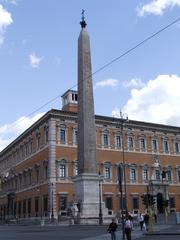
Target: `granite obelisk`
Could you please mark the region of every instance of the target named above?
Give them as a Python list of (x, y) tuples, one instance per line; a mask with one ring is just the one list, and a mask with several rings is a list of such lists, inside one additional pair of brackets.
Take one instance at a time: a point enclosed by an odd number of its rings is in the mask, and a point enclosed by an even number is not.
[(97, 171), (96, 150), (96, 130), (95, 126), (94, 105), (93, 94), (92, 77), (91, 64), (90, 43), (89, 36), (86, 30), (86, 23), (84, 17), (84, 11), (82, 11), (81, 31), (78, 40), (78, 174), (75, 180), (76, 200), (80, 206), (80, 215), (81, 219), (98, 219), (99, 199), (99, 176)]

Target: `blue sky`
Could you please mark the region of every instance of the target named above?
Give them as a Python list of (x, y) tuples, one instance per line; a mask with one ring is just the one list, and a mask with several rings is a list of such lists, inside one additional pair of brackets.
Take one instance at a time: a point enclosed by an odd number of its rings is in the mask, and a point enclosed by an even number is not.
[[(85, 16), (87, 24), (87, 30), (90, 36), (92, 57), (92, 68), (94, 72), (113, 59), (119, 56), (146, 38), (180, 17), (180, 0), (128, 0), (124, 1), (114, 0), (75, 0), (0, 0), (0, 79), (1, 89), (0, 100), (1, 104), (0, 113), (0, 150), (1, 150), (44, 113), (52, 108), (61, 109), (61, 97), (49, 104), (32, 115), (28, 115), (57, 96), (62, 94), (77, 83), (77, 41), (80, 30), (81, 10), (85, 9)], [(149, 41), (98, 73), (93, 75), (95, 110), (96, 115), (118, 116), (120, 109), (127, 113), (130, 119), (180, 126), (180, 70), (179, 66), (180, 58), (180, 21), (179, 21)]]

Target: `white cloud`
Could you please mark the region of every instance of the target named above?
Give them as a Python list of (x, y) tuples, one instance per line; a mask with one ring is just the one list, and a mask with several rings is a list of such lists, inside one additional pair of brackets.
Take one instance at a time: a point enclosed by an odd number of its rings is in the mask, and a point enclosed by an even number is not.
[(172, 8), (176, 6), (179, 6), (180, 8), (180, 0), (152, 0), (150, 3), (137, 7), (137, 12), (139, 16), (145, 16), (143, 15), (147, 14), (162, 15), (167, 8)]
[[(179, 91), (180, 87), (180, 76), (174, 75), (159, 75), (154, 80), (150, 80), (145, 86), (140, 89), (131, 89), (131, 96), (124, 107), (122, 111), (128, 113), (129, 119), (133, 119), (141, 121), (151, 122), (164, 124), (180, 126), (180, 95)], [(115, 110), (114, 114), (118, 112)]]
[(10, 13), (0, 4), (0, 45), (2, 45), (4, 41), (4, 36), (6, 32), (7, 27), (12, 23), (13, 23), (13, 21)]
[(2, 0), (2, 2), (5, 2), (3, 3), (7, 4), (17, 5), (18, 0)]
[(39, 66), (41, 62), (43, 59), (43, 57), (39, 57), (34, 53), (33, 53), (29, 55), (29, 61), (32, 68), (39, 68)]
[(141, 79), (137, 78), (134, 78), (128, 81), (124, 81), (123, 83), (123, 86), (126, 88), (130, 88), (135, 87), (136, 88), (140, 88), (144, 86), (144, 84)]
[(119, 80), (113, 79), (109, 79), (105, 80), (98, 82), (95, 84), (95, 88), (109, 87), (113, 87), (113, 88), (117, 86), (119, 82)]
[(16, 121), (12, 123), (8, 124), (6, 124), (0, 127), (0, 151), (2, 150), (16, 138), (29, 127), (41, 117), (46, 113), (38, 113), (38, 114), (32, 117), (33, 118), (26, 117), (22, 117), (20, 118)]

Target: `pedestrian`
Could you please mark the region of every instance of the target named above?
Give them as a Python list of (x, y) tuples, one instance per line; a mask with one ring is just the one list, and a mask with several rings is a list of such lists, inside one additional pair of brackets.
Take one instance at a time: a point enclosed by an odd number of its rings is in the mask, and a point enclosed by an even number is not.
[(127, 216), (125, 222), (124, 227), (127, 240), (131, 240), (131, 236), (132, 226), (132, 222), (129, 216)]
[(154, 213), (154, 220), (156, 224), (157, 222), (157, 215), (158, 214)]
[(111, 240), (116, 240), (116, 231), (118, 226), (117, 223), (116, 223), (114, 218), (113, 217), (112, 221), (108, 227), (107, 231), (111, 234)]
[(147, 231), (148, 231), (149, 221), (149, 214), (147, 212), (144, 217), (145, 229)]
[(143, 230), (144, 218), (142, 214), (140, 212), (138, 219), (140, 226), (141, 232)]
[(131, 222), (131, 227), (132, 229), (130, 230), (133, 230), (133, 217), (130, 212), (129, 214), (128, 212), (128, 218)]

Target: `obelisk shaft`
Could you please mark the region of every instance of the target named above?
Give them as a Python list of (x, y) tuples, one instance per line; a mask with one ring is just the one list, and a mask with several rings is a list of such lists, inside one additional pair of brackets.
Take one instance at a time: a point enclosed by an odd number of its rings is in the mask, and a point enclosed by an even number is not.
[(92, 80), (91, 61), (90, 46), (90, 42), (88, 34), (85, 28), (86, 24), (81, 24), (82, 28), (79, 36), (78, 43), (78, 168), (79, 174), (84, 173), (97, 173), (96, 150), (96, 131), (95, 127), (94, 106), (93, 93)]

